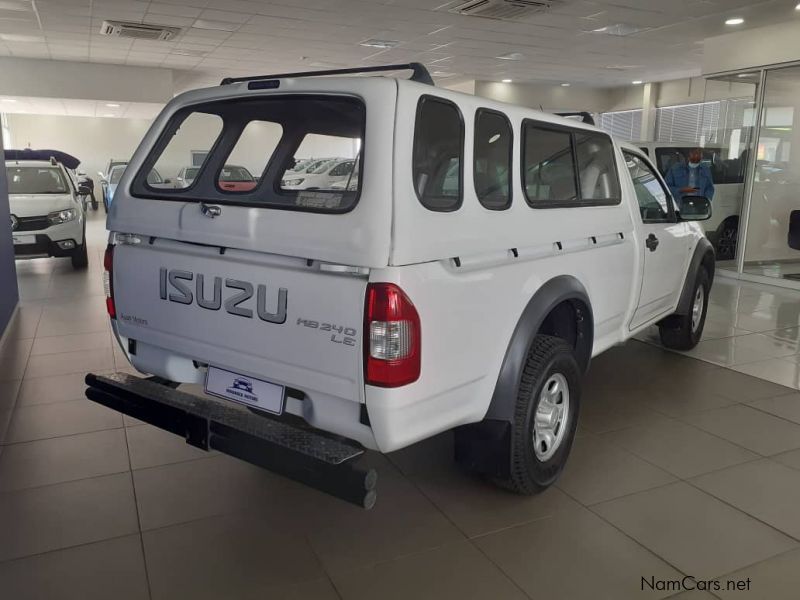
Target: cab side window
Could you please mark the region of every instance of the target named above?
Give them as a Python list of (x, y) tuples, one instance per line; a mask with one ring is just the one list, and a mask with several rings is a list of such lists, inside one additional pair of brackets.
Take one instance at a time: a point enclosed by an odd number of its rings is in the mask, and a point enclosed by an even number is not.
[(637, 198), (642, 221), (646, 223), (667, 223), (674, 222), (674, 212), (669, 194), (656, 175), (652, 167), (639, 157), (633, 154), (625, 152), (624, 155), (633, 183)]
[(526, 122), (524, 129), (523, 156), (523, 181), (527, 202), (534, 207), (567, 205), (578, 201), (575, 166), (573, 158), (572, 137), (570, 130), (536, 126)]
[(455, 211), (461, 206), (462, 201), (464, 126), (461, 114), (455, 104), (448, 101), (430, 96), (422, 96), (418, 104), (414, 137), (413, 158), (413, 181), (418, 199), (426, 208), (436, 211)]
[(575, 132), (578, 169), (580, 175), (581, 197), (584, 202), (601, 203), (617, 203), (621, 201), (620, 186), (617, 174), (613, 143), (609, 137), (593, 133)]
[(511, 205), (511, 171), (513, 147), (512, 130), (509, 121), (503, 114), (485, 109), (479, 109), (476, 114), (474, 140), (474, 184), (477, 197), (484, 207), (491, 210), (504, 210)]

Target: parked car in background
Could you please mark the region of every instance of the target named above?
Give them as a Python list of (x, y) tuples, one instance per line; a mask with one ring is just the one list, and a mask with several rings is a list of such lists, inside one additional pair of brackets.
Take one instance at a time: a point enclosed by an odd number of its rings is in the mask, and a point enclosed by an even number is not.
[(257, 183), (254, 177), (245, 167), (233, 165), (225, 165), (220, 172), (218, 182), (219, 187), (227, 191), (240, 192), (250, 191), (256, 187)]
[[(88, 261), (85, 234), (85, 210), (83, 196), (88, 195), (89, 190), (82, 186), (76, 186), (66, 167), (54, 157), (43, 160), (47, 153), (38, 154), (33, 151), (26, 153), (10, 150), (5, 152), (5, 163), (8, 185), (12, 235), (16, 258), (69, 257), (75, 270), (86, 268)], [(27, 156), (23, 159), (16, 158), (22, 154)]]
[(199, 167), (193, 166), (189, 166), (185, 167), (182, 167), (178, 172), (175, 179), (175, 188), (186, 188), (191, 186), (199, 170)]
[(331, 189), (332, 184), (342, 181), (345, 181), (352, 176), (357, 178), (357, 173), (353, 174), (354, 168), (356, 163), (356, 159), (340, 159), (325, 162), (316, 168), (308, 172), (293, 174), (285, 174), (281, 181), (281, 188), (288, 190), (300, 190)]
[[(744, 152), (732, 158), (728, 147), (708, 145), (702, 148), (702, 161), (710, 170), (715, 189), (712, 205), (712, 217), (703, 224), (704, 231), (715, 248), (717, 260), (732, 260), (735, 256), (739, 222), (744, 192), (744, 184), (747, 156)], [(687, 162), (690, 151), (696, 147), (686, 143), (660, 142), (639, 142), (635, 144), (645, 151), (657, 167), (664, 178), (676, 163)]]
[[(103, 203), (106, 213), (110, 206), (118, 185), (127, 166), (127, 163), (118, 163), (112, 167), (107, 177), (104, 177), (101, 182), (103, 193)], [(155, 168), (150, 170), (148, 177), (148, 184), (155, 188), (167, 188), (172, 187), (172, 181), (169, 179), (164, 179)]]

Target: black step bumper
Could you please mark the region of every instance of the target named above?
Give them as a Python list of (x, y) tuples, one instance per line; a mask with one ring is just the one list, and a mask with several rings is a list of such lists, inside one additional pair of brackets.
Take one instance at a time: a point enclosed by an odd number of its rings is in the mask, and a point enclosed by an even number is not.
[(267, 469), (368, 509), (375, 505), (377, 474), (374, 469), (364, 469), (353, 463), (365, 452), (357, 443), (330, 436), (315, 430), (297, 427), (265, 415), (256, 414), (234, 404), (205, 398), (177, 390), (162, 383), (122, 373), (103, 376), (91, 374), (86, 375), (86, 396), (93, 401), (185, 438), (187, 443), (205, 450), (217, 450)]

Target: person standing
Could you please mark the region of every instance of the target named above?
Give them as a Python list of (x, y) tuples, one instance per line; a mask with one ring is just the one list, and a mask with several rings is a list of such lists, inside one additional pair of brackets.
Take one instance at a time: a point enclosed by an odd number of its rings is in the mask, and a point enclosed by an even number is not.
[(710, 169), (702, 161), (702, 149), (694, 148), (689, 152), (687, 164), (680, 162), (673, 165), (667, 174), (665, 179), (675, 199), (679, 200), (685, 196), (703, 196), (712, 201), (715, 191), (714, 185)]

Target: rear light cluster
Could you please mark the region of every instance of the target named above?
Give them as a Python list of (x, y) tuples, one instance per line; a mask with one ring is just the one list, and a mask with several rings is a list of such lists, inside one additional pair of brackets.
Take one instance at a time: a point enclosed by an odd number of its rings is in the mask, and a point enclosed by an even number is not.
[(113, 263), (114, 245), (109, 244), (105, 251), (103, 265), (104, 266), (103, 281), (104, 289), (106, 297), (106, 305), (108, 314), (111, 319), (116, 319), (116, 313), (113, 290)]
[(367, 286), (366, 297), (364, 337), (365, 371), (365, 380), (368, 385), (383, 387), (399, 387), (416, 381), (420, 377), (421, 361), (421, 328), (419, 316), (413, 304), (404, 292), (396, 285), (389, 283), (372, 283)]

